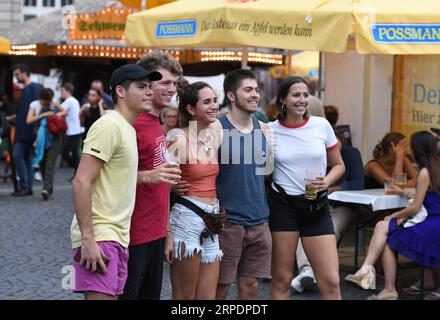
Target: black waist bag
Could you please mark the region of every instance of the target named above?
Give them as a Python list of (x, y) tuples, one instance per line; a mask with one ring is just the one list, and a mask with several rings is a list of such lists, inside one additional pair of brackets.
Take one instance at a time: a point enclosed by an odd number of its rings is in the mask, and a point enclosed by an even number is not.
[(210, 213), (205, 211), (192, 202), (184, 198), (177, 196), (174, 203), (179, 203), (192, 211), (202, 218), (205, 224), (205, 227), (200, 236), (200, 244), (203, 245), (204, 238), (210, 237), (212, 241), (214, 241), (213, 234), (219, 234), (223, 231), (226, 218), (226, 211), (222, 208), (220, 208), (219, 213)]
[(315, 200), (308, 199), (303, 195), (296, 196), (288, 195), (285, 191), (281, 186), (274, 182), (273, 184), (280, 194), (285, 201), (298, 212), (305, 215), (311, 215), (324, 214), (328, 207), (328, 197), (327, 199), (328, 191), (324, 190), (318, 192)]

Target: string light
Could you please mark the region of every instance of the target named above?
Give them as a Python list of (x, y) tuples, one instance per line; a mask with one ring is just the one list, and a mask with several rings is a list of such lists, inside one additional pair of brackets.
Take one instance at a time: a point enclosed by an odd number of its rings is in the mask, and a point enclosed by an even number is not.
[(25, 56), (33, 56), (37, 55), (37, 45), (35, 44), (27, 44), (25, 45), (12, 45), (10, 51), (9, 49), (9, 53), (10, 55)]
[[(52, 47), (48, 47), (48, 55), (65, 56), (73, 56), (106, 58), (127, 59), (137, 59), (148, 53), (152, 51), (151, 49), (143, 48), (125, 47), (115, 46), (93, 45), (88, 46), (86, 45), (79, 45), (74, 44), (70, 45), (59, 45)], [(177, 59), (181, 58), (180, 57), (180, 51), (167, 51)]]
[[(216, 61), (242, 61), (243, 57), (243, 53), (240, 51), (201, 51), (200, 54), (201, 58), (199, 59), (203, 62)], [(267, 64), (277, 64), (281, 65), (283, 62), (283, 56), (280, 54), (276, 54), (253, 52), (248, 52), (248, 61), (251, 62)]]

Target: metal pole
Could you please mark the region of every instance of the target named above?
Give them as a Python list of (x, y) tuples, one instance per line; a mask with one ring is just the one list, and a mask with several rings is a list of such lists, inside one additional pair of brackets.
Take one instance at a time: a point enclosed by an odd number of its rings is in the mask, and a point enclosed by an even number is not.
[(318, 97), (324, 104), (325, 102), (325, 58), (324, 53), (320, 52), (319, 55), (319, 65), (318, 88)]
[(241, 68), (244, 69), (249, 69), (248, 64), (248, 48), (246, 47), (244, 48), (243, 49), (242, 53)]
[(287, 50), (286, 61), (287, 67), (286, 72), (287, 72), (286, 76), (290, 76), (291, 72), (291, 66), (292, 54), (292, 50)]

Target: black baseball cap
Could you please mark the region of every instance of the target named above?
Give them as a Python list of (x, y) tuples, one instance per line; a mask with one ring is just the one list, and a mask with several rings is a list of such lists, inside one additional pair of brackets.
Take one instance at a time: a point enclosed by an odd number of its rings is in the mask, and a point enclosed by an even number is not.
[(438, 128), (430, 128), (431, 131), (437, 135), (439, 135), (440, 137), (440, 129)]
[(154, 81), (162, 79), (161, 73), (154, 71), (147, 71), (141, 66), (137, 64), (126, 64), (114, 70), (111, 76), (110, 85), (110, 90), (113, 91), (117, 85), (127, 80), (138, 80), (142, 79), (147, 78), (151, 81)]

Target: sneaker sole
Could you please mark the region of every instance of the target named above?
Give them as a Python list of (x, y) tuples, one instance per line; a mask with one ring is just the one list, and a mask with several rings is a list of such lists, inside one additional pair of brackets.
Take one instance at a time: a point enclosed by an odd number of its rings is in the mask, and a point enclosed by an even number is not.
[(304, 288), (305, 289), (310, 287), (314, 285), (314, 279), (311, 277), (305, 276), (307, 277), (303, 277), (300, 281), (302, 288)]

